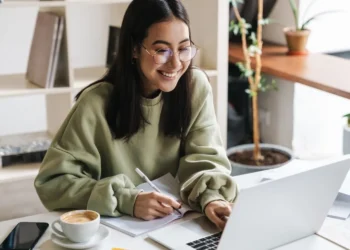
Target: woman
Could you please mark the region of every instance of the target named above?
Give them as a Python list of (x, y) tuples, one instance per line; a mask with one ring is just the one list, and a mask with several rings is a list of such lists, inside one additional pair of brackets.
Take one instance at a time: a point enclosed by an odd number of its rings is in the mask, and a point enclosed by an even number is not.
[(211, 89), (208, 80), (202, 71), (191, 68), (191, 60), (195, 55), (197, 49), (191, 39), (188, 16), (180, 0), (133, 0), (128, 8), (122, 24), (118, 54), (115, 62), (104, 77), (81, 92), (77, 97), (77, 102), (56, 135), (44, 159), (39, 173), (35, 181), (35, 187), (44, 205), (49, 209), (85, 208), (97, 211), (102, 215), (117, 216), (125, 214), (148, 220), (165, 216), (181, 206), (178, 202), (164, 195), (153, 192), (142, 192), (134, 187), (143, 182), (134, 169), (139, 167), (151, 180), (170, 172), (173, 176), (178, 176), (181, 187), (180, 193), (183, 200), (196, 210), (205, 212), (209, 219), (222, 229), (226, 223), (224, 217), (230, 214), (230, 203), (236, 198), (236, 185), (229, 176), (230, 164), (223, 148), (214, 112)]

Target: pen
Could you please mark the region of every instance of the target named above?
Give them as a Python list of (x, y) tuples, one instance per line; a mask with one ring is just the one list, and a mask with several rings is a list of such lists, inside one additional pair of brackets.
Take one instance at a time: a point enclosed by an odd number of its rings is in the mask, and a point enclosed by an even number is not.
[[(141, 178), (147, 182), (155, 191), (161, 193), (160, 189), (154, 185), (144, 173), (138, 168), (135, 169), (135, 170)], [(172, 208), (176, 211), (181, 215), (183, 214), (178, 210), (179, 209), (174, 208)]]

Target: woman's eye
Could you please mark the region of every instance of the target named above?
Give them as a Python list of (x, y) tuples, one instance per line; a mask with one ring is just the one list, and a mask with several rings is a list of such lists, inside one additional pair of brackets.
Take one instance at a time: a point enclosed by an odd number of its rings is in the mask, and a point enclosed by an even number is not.
[(187, 47), (180, 49), (180, 51), (186, 51), (190, 50), (190, 47)]
[(156, 53), (165, 53), (169, 51), (166, 49), (161, 49), (156, 51), (158, 52)]

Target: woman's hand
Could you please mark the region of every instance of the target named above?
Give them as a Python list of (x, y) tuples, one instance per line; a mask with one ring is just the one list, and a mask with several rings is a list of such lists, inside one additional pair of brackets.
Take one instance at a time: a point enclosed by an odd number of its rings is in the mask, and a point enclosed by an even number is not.
[(221, 230), (223, 230), (226, 224), (227, 217), (229, 217), (231, 212), (231, 206), (232, 204), (226, 201), (221, 200), (217, 200), (211, 202), (207, 204), (204, 211), (206, 216)]
[(173, 213), (173, 207), (177, 209), (181, 207), (181, 204), (169, 197), (163, 194), (156, 192), (142, 192), (137, 195), (134, 207), (134, 216), (141, 219), (146, 220), (151, 220), (169, 215), (169, 214)]

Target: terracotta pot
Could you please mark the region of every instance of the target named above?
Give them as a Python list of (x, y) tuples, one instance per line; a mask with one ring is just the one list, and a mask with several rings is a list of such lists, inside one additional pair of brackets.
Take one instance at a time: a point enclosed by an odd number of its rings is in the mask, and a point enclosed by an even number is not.
[(288, 27), (283, 29), (286, 38), (288, 49), (288, 54), (293, 55), (304, 55), (308, 53), (306, 49), (306, 46), (310, 32), (310, 30), (296, 30)]

